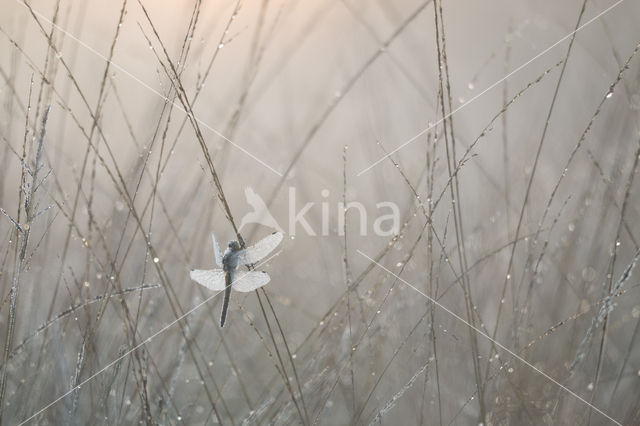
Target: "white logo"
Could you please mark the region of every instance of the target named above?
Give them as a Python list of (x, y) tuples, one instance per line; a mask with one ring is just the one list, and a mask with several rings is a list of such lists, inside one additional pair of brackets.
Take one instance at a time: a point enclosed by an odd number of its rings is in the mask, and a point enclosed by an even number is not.
[(246, 214), (243, 217), (240, 224), (239, 230), (241, 230), (245, 225), (255, 223), (275, 229), (280, 232), (284, 232), (269, 211), (263, 199), (251, 188), (247, 187), (245, 190), (245, 195), (247, 202), (253, 209), (253, 211)]
[[(288, 212), (288, 232), (289, 236), (295, 236), (299, 224), (309, 236), (326, 236), (333, 235), (330, 231), (332, 219), (337, 221), (337, 226), (333, 225), (333, 234), (344, 235), (345, 218), (348, 210), (353, 210), (358, 213), (360, 236), (366, 236), (369, 231), (368, 213), (365, 205), (357, 201), (349, 201), (346, 205), (342, 202), (338, 202), (334, 211), (336, 216), (332, 215), (330, 206), (327, 200), (330, 194), (329, 190), (323, 189), (320, 193), (323, 199), (319, 204), (320, 209), (321, 229), (320, 233), (307, 221), (306, 214), (313, 209), (317, 213), (318, 202), (308, 202), (298, 210), (296, 200), (296, 187), (289, 187)], [(239, 230), (250, 224), (259, 224), (273, 229), (280, 232), (284, 232), (269, 210), (264, 200), (251, 188), (247, 187), (245, 191), (246, 200), (253, 210), (242, 217)], [(379, 216), (374, 220), (372, 230), (375, 235), (384, 237), (398, 235), (400, 228), (400, 210), (394, 202), (384, 201), (375, 204)], [(388, 214), (380, 214), (386, 210)]]

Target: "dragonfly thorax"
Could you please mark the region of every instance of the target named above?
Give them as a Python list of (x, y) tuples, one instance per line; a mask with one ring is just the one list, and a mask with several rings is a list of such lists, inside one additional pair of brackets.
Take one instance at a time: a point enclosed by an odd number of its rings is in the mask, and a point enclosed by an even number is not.
[(224, 253), (222, 261), (223, 265), (223, 269), (228, 272), (232, 271), (236, 269), (238, 265), (238, 258), (237, 254), (242, 249), (237, 241), (229, 241), (227, 250)]

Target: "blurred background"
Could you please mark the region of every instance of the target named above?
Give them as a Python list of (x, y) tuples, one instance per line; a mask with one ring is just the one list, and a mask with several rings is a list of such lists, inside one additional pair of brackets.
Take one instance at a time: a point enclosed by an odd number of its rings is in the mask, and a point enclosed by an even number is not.
[[(640, 420), (639, 281), (633, 273), (640, 235), (637, 164), (640, 153), (640, 63), (635, 54), (640, 38), (640, 4), (633, 1), (371, 1), (367, 0), (170, 2), (164, 1), (75, 2), (2, 0), (0, 22), (0, 298), (2, 359), (0, 405), (2, 424), (435, 424), (637, 424)], [(271, 275), (271, 283), (254, 293), (233, 292), (226, 327), (218, 326), (223, 297), (189, 280), (189, 269), (215, 267), (210, 232), (223, 244), (236, 238), (242, 218), (253, 210), (245, 188), (257, 193), (286, 235), (275, 256), (259, 267)], [(390, 212), (378, 203), (394, 203), (400, 212), (396, 235), (375, 233), (374, 220)], [(274, 231), (269, 226), (249, 223), (239, 231), (248, 246)], [(344, 201), (361, 203), (344, 217)], [(301, 212), (315, 236), (295, 218)]]

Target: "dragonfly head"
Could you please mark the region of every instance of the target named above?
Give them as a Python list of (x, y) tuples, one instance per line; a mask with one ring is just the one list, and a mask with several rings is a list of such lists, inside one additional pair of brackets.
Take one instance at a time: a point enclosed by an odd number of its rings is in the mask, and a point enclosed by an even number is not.
[(228, 246), (229, 249), (233, 251), (238, 251), (241, 249), (240, 245), (237, 241), (233, 240), (235, 241), (229, 241)]

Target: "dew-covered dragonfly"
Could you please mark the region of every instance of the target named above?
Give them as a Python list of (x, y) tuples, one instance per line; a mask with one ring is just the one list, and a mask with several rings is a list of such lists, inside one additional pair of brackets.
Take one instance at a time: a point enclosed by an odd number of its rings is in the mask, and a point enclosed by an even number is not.
[(242, 248), (237, 241), (230, 241), (226, 250), (223, 255), (218, 245), (214, 234), (212, 233), (213, 246), (216, 264), (223, 269), (201, 270), (190, 270), (191, 279), (211, 290), (218, 291), (225, 291), (220, 324), (224, 327), (230, 297), (231, 289), (242, 292), (249, 292), (257, 289), (267, 284), (271, 279), (265, 271), (239, 270), (237, 266), (244, 265), (248, 269), (264, 258), (276, 248), (283, 238), (283, 234), (279, 232), (274, 232), (251, 247)]

